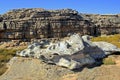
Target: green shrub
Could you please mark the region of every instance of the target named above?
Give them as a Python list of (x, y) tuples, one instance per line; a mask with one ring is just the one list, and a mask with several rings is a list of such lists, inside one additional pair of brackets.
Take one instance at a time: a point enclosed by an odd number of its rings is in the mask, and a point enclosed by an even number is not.
[(115, 60), (114, 59), (109, 57), (110, 58), (107, 58), (103, 59), (103, 64), (108, 65), (112, 65), (116, 64)]

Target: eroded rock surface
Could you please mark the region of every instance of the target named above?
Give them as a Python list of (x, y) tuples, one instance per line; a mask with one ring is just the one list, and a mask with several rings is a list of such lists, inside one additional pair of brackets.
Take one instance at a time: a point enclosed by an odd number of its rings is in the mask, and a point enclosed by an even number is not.
[(95, 26), (94, 30), (97, 36), (98, 35), (107, 35), (116, 34), (120, 33), (120, 14), (101, 14), (103, 15), (97, 14), (79, 14), (86, 19), (91, 22), (93, 22), (96, 27)]
[(38, 43), (34, 43), (28, 46), (28, 48), (20, 52), (18, 52), (15, 54), (25, 57), (32, 57), (37, 58), (47, 63), (51, 64), (55, 64), (61, 66), (66, 67), (70, 69), (76, 69), (81, 67), (85, 65), (91, 65), (95, 63), (96, 63), (96, 59), (101, 59), (108, 55), (113, 53), (114, 52), (119, 52), (120, 50), (120, 49), (115, 46), (115, 45), (105, 42), (91, 42), (89, 39), (90, 37), (86, 35), (87, 36), (82, 36), (81, 38), (81, 36), (77, 34), (74, 34), (70, 36), (67, 40), (59, 41), (55, 43), (51, 43), (49, 40), (48, 42), (44, 41)]
[(69, 9), (51, 10), (47, 10), (39, 8), (32, 8), (28, 9), (16, 9), (9, 11), (6, 13), (2, 15), (0, 15), (0, 41), (11, 40), (16, 39), (20, 40), (19, 39), (30, 41), (32, 39), (37, 38), (35, 39), (48, 38), (59, 38), (68, 36), (68, 34), (74, 33), (78, 33), (82, 35), (86, 35), (84, 34), (95, 36), (107, 34), (107, 35), (112, 34), (120, 33), (120, 16), (119, 14), (115, 15), (108, 15), (90, 14), (81, 14), (75, 10)]
[[(59, 38), (64, 37), (71, 33), (89, 34), (93, 34), (92, 31), (92, 27), (94, 27), (92, 23), (88, 21), (83, 19), (78, 13), (77, 11), (70, 9), (52, 10), (47, 10), (38, 8), (35, 8), (31, 9), (15, 9), (8, 12), (2, 15), (1, 14), (0, 21), (0, 36), (1, 40), (8, 39), (6, 40), (17, 39), (21, 39), (28, 40), (28, 41), (35, 38), (39, 39), (44, 38)], [(84, 33), (83, 31), (84, 29)]]
[(85, 68), (81, 71), (79, 71), (75, 72), (68, 69), (64, 68), (54, 65), (49, 65), (37, 59), (29, 58), (16, 57), (12, 59), (11, 60), (9, 64), (9, 67), (7, 71), (1, 76), (0, 75), (0, 80), (102, 80), (100, 79), (105, 80), (119, 80), (120, 78), (120, 55), (118, 58), (115, 57), (116, 60), (117, 58), (117, 63), (116, 65), (104, 65), (97, 67), (92, 68), (88, 69), (90, 68)]

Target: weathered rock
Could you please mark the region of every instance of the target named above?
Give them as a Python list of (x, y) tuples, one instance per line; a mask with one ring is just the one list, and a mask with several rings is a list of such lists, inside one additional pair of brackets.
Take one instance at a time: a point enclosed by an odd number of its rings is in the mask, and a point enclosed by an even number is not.
[(81, 67), (81, 66), (78, 62), (74, 61), (71, 61), (64, 58), (60, 58), (59, 62), (57, 63), (56, 64), (60, 66), (66, 67), (70, 69), (76, 69)]
[(92, 79), (97, 80), (119, 80), (120, 78), (120, 56), (117, 56), (117, 59), (116, 56), (112, 57), (115, 58), (116, 62), (116, 64), (114, 65), (102, 65), (97, 67), (91, 68), (85, 68), (81, 70), (78, 70), (72, 71), (68, 69), (59, 67), (55, 65), (49, 65), (37, 59), (27, 58), (17, 57), (16, 59), (16, 57), (11, 60), (9, 64), (10, 64), (8, 69), (4, 74), (0, 76), (0, 80), (94, 80)]
[(75, 34), (71, 36), (70, 36), (69, 40), (64, 41), (57, 43), (53, 44), (48, 47), (46, 52), (54, 53), (58, 53), (60, 55), (71, 55), (78, 52), (83, 50), (84, 48), (85, 47), (82, 39), (81, 36), (77, 35), (79, 34)]
[(67, 36), (69, 34), (74, 33), (78, 33), (82, 35), (86, 34), (94, 36), (102, 35), (107, 34), (113, 34), (120, 33), (120, 16), (119, 14), (115, 15), (108, 15), (90, 14), (80, 14), (76, 11), (71, 9), (51, 10), (47, 10), (39, 8), (33, 8), (29, 9), (15, 9), (8, 12), (2, 15), (0, 15), (0, 35), (1, 41), (7, 40), (10, 39), (10, 40), (17, 39), (19, 40), (20, 39), (29, 41), (36, 38), (38, 39), (45, 38), (59, 38)]
[(96, 45), (94, 44), (92, 44), (94, 43), (90, 41), (90, 36), (86, 35), (84, 35), (83, 37), (82, 35), (83, 42), (85, 46), (84, 50), (83, 48), (83, 53), (89, 54), (89, 55), (95, 59), (100, 59), (105, 57), (106, 56), (104, 51)]
[[(31, 39), (35, 39), (35, 38), (39, 39), (44, 38), (59, 38), (67, 36), (70, 33), (80, 33), (81, 35), (86, 34), (94, 34), (91, 32), (93, 32), (92, 28), (95, 25), (88, 21), (83, 19), (78, 13), (77, 11), (70, 9), (52, 10), (48, 10), (36, 8), (32, 8), (34, 9), (15, 9), (8, 12), (0, 16), (0, 38), (3, 39), (20, 39), (30, 41)], [(84, 33), (83, 31), (84, 29)]]
[(96, 36), (99, 35), (109, 35), (113, 34), (120, 33), (120, 18), (119, 14), (114, 15), (116, 14), (104, 14), (106, 15), (102, 14), (104, 15), (96, 14), (80, 14), (83, 18), (88, 20), (92, 22), (93, 22), (96, 27), (94, 27), (94, 32), (93, 32)]
[[(73, 70), (73, 69), (77, 69), (85, 65), (91, 65), (95, 63), (95, 60), (91, 57), (88, 55), (83, 55), (85, 54), (81, 55), (76, 55), (78, 56), (74, 55), (66, 57), (62, 56), (64, 57), (60, 58), (59, 62), (57, 63), (56, 64), (60, 66), (66, 67)], [(76, 59), (76, 57), (77, 57), (77, 58)]]
[[(89, 40), (89, 36), (82, 36), (82, 37), (77, 34), (74, 34), (70, 36), (69, 39), (68, 39), (64, 41), (58, 42), (56, 43), (46, 44), (46, 42), (34, 43), (28, 46), (28, 49), (26, 49), (16, 54), (22, 56), (26, 56), (31, 57), (38, 58), (43, 61), (47, 63), (50, 63), (65, 67), (69, 68), (70, 69), (74, 69), (79, 68), (85, 65), (90, 65), (94, 64), (96, 59), (100, 59), (105, 57), (107, 55), (111, 54), (113, 52), (119, 51), (119, 49), (115, 46), (109, 43), (105, 42), (92, 42)], [(44, 46), (47, 45), (46, 48), (42, 47), (43, 46)]]
[(28, 46), (28, 48), (20, 52), (15, 53), (17, 54), (24, 57), (26, 56), (27, 58), (27, 56), (32, 57), (38, 57), (34, 55), (39, 54), (40, 54), (40, 49), (41, 45), (38, 43), (33, 43), (33, 44)]
[(118, 47), (110, 43), (106, 42), (92, 42), (105, 52), (106, 56), (107, 55), (111, 54), (115, 52), (120, 52), (120, 49), (118, 48), (116, 48)]

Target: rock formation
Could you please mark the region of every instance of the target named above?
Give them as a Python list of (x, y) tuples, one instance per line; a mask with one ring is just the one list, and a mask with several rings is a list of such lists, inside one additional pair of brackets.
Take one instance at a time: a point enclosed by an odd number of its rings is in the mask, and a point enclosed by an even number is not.
[(15, 57), (10, 60), (8, 67), (9, 67), (7, 71), (1, 76), (0, 75), (0, 80), (120, 80), (120, 56), (116, 57), (118, 58), (115, 57), (115, 60), (116, 58), (118, 62), (119, 60), (118, 64), (114, 65), (103, 65), (98, 67), (90, 68), (85, 67), (82, 71), (76, 71), (78, 72), (72, 71), (70, 70), (65, 68), (59, 67), (55, 65), (48, 65), (45, 63), (37, 59), (25, 58), (19, 57)]
[(36, 39), (47, 38), (59, 38), (64, 37), (72, 33), (78, 33), (82, 35), (86, 34), (90, 35), (95, 36), (106, 34), (115, 34), (120, 32), (120, 15), (104, 15), (84, 14), (80, 14), (76, 11), (71, 9), (51, 10), (47, 10), (39, 8), (34, 8), (30, 9), (15, 9), (8, 12), (2, 15), (0, 15), (0, 37), (1, 41), (6, 39), (8, 40), (19, 39), (30, 40), (36, 38)]
[(120, 14), (108, 14), (104, 15), (96, 14), (79, 14), (87, 20), (93, 23), (96, 27), (94, 29), (94, 33), (97, 35), (102, 35), (106, 34), (107, 35), (116, 34), (120, 33)]
[(92, 27), (94, 27), (92, 23), (88, 21), (83, 19), (79, 14), (78, 16), (78, 12), (74, 10), (70, 9), (54, 10), (47, 10), (35, 8), (33, 9), (15, 9), (8, 12), (2, 15), (1, 14), (0, 21), (0, 38), (5, 39), (27, 39), (27, 40), (35, 38), (37, 39), (44, 38), (59, 38), (64, 37), (71, 33), (89, 34), (93, 35), (92, 30), (93, 32)]
[(47, 63), (51, 64), (55, 64), (61, 66), (66, 67), (73, 70), (74, 69), (80, 68), (81, 67), (85, 65), (91, 65), (95, 63), (97, 59), (101, 59), (105, 57), (105, 56), (113, 53), (114, 52), (120, 52), (120, 49), (113, 45), (109, 43), (105, 42), (94, 42), (94, 43), (89, 40), (89, 36), (82, 36), (82, 37), (77, 34), (76, 34), (69, 36), (69, 39), (55, 43), (51, 43), (50, 41), (42, 41), (38, 43), (34, 43), (28, 46), (28, 48), (20, 52), (15, 53), (20, 56), (26, 57), (30, 57), (37, 58)]

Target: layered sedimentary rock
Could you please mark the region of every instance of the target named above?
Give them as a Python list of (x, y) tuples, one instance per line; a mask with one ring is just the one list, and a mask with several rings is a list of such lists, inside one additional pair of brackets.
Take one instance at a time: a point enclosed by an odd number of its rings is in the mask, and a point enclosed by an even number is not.
[(94, 23), (95, 27), (96, 25), (94, 32), (96, 35), (102, 35), (106, 34), (107, 35), (116, 34), (120, 33), (120, 14), (115, 14), (117, 15), (111, 14), (107, 14), (103, 15), (97, 14), (79, 14), (87, 20), (93, 23)]
[(66, 36), (71, 33), (89, 34), (93, 34), (92, 31), (92, 27), (94, 27), (92, 23), (88, 21), (83, 19), (79, 14), (78, 16), (78, 12), (74, 10), (70, 9), (54, 10), (53, 10), (35, 9), (37, 8), (33, 9), (17, 9), (7, 12), (7, 13), (2, 15), (0, 19), (0, 38), (18, 39), (22, 39), (41, 38), (60, 38)]
[(82, 35), (86, 34), (94, 36), (105, 34), (111, 34), (120, 33), (120, 15), (104, 15), (84, 14), (80, 14), (76, 11), (71, 9), (51, 10), (47, 10), (39, 8), (34, 8), (30, 9), (15, 9), (8, 12), (2, 15), (0, 15), (0, 38), (3, 39), (25, 39), (29, 40), (35, 38), (39, 39), (44, 38), (59, 38), (67, 36), (69, 34), (74, 33), (78, 33)]

